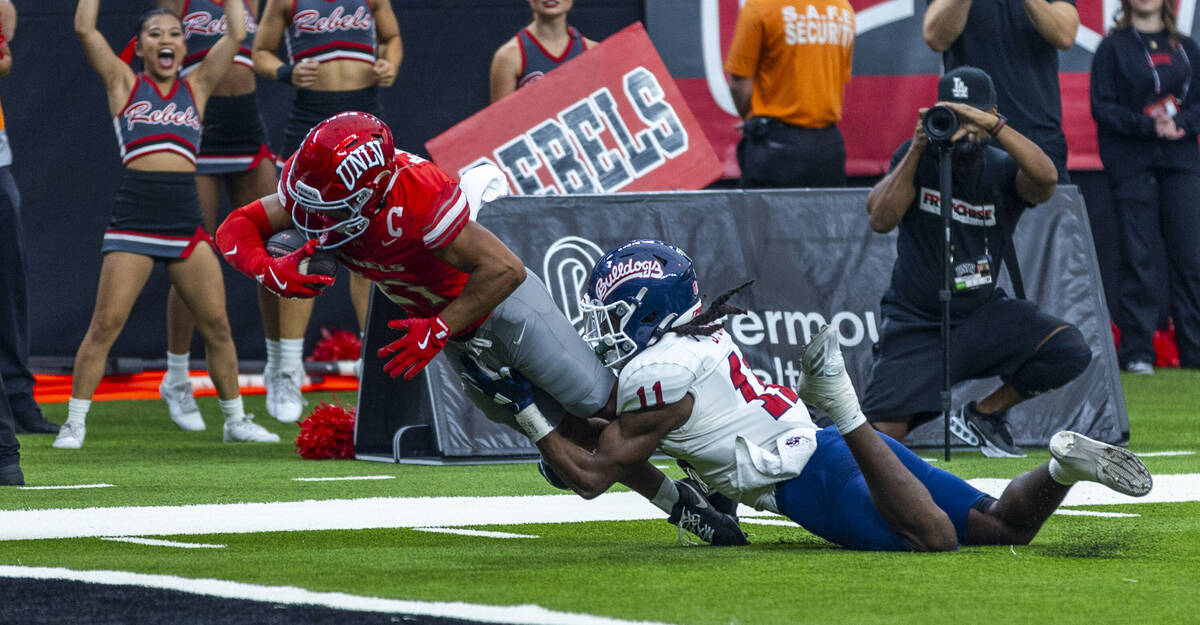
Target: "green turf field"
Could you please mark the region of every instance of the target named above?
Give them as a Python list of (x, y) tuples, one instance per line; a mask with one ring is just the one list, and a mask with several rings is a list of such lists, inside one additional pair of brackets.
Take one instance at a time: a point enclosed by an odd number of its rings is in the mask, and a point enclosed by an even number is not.
[[(504, 523), (499, 499), (474, 502), (475, 516), (495, 519), (468, 528), (534, 537), (513, 539), (427, 532), (401, 526), (369, 529), (206, 533), (204, 516), (186, 531), (154, 538), (225, 546), (201, 550), (110, 541), (81, 529), (83, 537), (0, 541), (0, 565), (129, 571), (425, 601), (458, 601), (491, 605), (532, 603), (558, 611), (681, 624), (908, 623), (1200, 623), (1200, 491), (1180, 502), (1084, 506), (1088, 510), (1138, 516), (1053, 516), (1030, 547), (968, 547), (949, 554), (858, 553), (837, 549), (794, 526), (746, 524), (752, 546), (723, 549), (680, 545), (674, 528), (661, 519), (548, 523)], [(0, 489), (0, 511), (286, 502), (336, 499), (353, 517), (357, 498), (479, 497), (557, 494), (529, 464), (450, 467), (409, 466), (351, 461), (304, 461), (289, 445), (222, 444), (215, 399), (199, 400), (210, 424), (207, 433), (182, 432), (170, 422), (159, 402), (110, 402), (94, 404), (83, 450), (52, 450), (52, 436), (21, 435), (22, 463), (29, 486), (112, 484), (102, 488), (56, 490)], [(1138, 452), (1187, 451), (1193, 454), (1149, 457), (1145, 462), (1156, 476), (1200, 472), (1200, 372), (1162, 371), (1152, 377), (1124, 377), (1132, 434), (1131, 449)], [(1031, 450), (1028, 459), (988, 460), (976, 453), (959, 453), (946, 468), (966, 478), (1009, 478), (1048, 459), (1046, 452)], [(293, 477), (388, 476), (377, 480), (298, 482)], [(262, 418), (257, 420), (291, 442), (298, 428)], [(46, 406), (47, 418), (62, 422), (65, 405)], [(247, 398), (249, 410), (265, 415), (261, 396)], [(599, 506), (562, 495), (563, 507)], [(398, 510), (429, 503), (400, 499)], [(0, 537), (9, 537), (17, 528), (0, 523)], [(327, 518), (295, 519), (320, 526)], [(309, 395), (310, 404), (327, 396)]]

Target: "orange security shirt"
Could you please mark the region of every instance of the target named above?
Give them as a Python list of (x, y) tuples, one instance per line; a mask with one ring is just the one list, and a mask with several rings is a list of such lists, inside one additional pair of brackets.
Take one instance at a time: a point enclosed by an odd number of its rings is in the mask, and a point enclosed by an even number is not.
[(821, 128), (837, 123), (842, 117), (845, 84), (850, 80), (855, 33), (854, 11), (848, 0), (747, 0), (739, 14), (733, 39), (725, 64), (725, 70), (732, 74), (753, 79), (751, 115), (773, 117), (790, 124), (812, 128)]

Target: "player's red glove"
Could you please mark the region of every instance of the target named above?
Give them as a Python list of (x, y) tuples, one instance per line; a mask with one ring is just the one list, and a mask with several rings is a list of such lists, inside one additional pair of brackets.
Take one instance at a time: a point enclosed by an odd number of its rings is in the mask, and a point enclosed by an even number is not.
[(449, 337), (449, 328), (439, 315), (431, 318), (413, 318), (392, 320), (388, 324), (390, 328), (407, 331), (402, 337), (378, 350), (378, 357), (383, 358), (396, 354), (384, 365), (384, 369), (392, 378), (403, 374), (405, 380), (410, 380), (426, 366), (441, 350)]
[(282, 257), (272, 258), (268, 255), (255, 274), (255, 278), (267, 288), (282, 297), (297, 298), (310, 298), (319, 295), (324, 288), (332, 284), (335, 279), (331, 276), (300, 273), (298, 266), (300, 261), (313, 255), (318, 245), (317, 240), (308, 240), (302, 247)]
[(233, 211), (217, 231), (216, 241), (224, 259), (241, 272), (254, 278), (273, 292), (284, 297), (297, 297), (310, 298), (319, 295), (324, 287), (331, 285), (334, 281), (332, 276), (299, 273), (298, 263), (313, 254), (318, 242), (312, 239), (294, 252), (278, 258), (273, 258), (267, 253), (263, 241), (273, 231), (260, 201), (256, 201), (251, 204)]

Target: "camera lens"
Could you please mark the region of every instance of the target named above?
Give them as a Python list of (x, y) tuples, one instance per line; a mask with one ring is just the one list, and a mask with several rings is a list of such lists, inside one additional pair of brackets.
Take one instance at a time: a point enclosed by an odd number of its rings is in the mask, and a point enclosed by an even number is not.
[(959, 125), (957, 117), (953, 110), (943, 106), (934, 106), (927, 111), (923, 123), (924, 129), (930, 140), (936, 143), (947, 143), (957, 130)]

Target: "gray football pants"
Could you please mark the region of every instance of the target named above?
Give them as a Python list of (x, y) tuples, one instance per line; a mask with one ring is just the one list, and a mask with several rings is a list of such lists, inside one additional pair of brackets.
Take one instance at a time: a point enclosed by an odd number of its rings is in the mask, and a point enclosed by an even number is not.
[[(551, 298), (543, 282), (531, 271), (527, 271), (527, 279), (499, 305), (476, 331), (470, 341), (449, 341), (444, 350), (450, 364), (460, 375), (463, 371), (462, 356), (469, 353), (494, 371), (506, 366), (516, 369), (534, 385), (536, 402), (543, 415), (556, 425), (564, 413), (583, 418), (593, 415), (605, 407), (616, 380), (613, 372), (604, 366)], [(508, 425), (521, 432), (512, 414), (472, 388), (465, 387), (466, 395), (490, 420)]]

